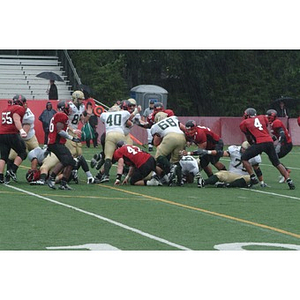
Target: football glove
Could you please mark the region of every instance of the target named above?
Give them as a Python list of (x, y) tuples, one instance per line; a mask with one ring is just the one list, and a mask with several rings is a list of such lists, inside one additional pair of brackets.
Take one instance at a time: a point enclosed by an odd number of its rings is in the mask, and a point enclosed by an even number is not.
[(77, 138), (78, 137), (73, 137), (72, 140), (72, 142), (78, 143), (81, 142), (81, 139)]

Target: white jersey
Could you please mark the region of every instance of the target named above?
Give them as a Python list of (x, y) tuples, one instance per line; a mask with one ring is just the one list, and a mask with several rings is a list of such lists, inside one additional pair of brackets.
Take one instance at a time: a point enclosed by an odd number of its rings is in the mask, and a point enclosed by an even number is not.
[(79, 107), (79, 109), (72, 101), (68, 102), (70, 107), (70, 113), (68, 117), (69, 119), (69, 124), (68, 122), (69, 127), (71, 127), (74, 131), (74, 129), (78, 129), (79, 121), (80, 123), (81, 117), (82, 115), (85, 110), (85, 108), (84, 104), (81, 104)]
[[(242, 175), (248, 175), (248, 172), (244, 168), (241, 160), (241, 156), (242, 154), (240, 150), (241, 148), (241, 146), (231, 145), (233, 146), (229, 146), (227, 151), (229, 152), (230, 156), (229, 170), (227, 171), (234, 173)], [(248, 160), (251, 165), (261, 164), (261, 157), (262, 156), (258, 155), (254, 157)]]
[(187, 174), (191, 173), (195, 176), (199, 171), (199, 167), (197, 161), (194, 157), (187, 155), (188, 156), (183, 156), (179, 162), (182, 168), (182, 173), (183, 175), (187, 175)]
[(151, 128), (151, 135), (157, 134), (162, 138), (168, 134), (169, 133), (179, 133), (184, 135), (183, 131), (180, 128), (179, 121), (177, 116), (170, 116), (172, 117), (168, 117), (154, 124)]
[(27, 133), (27, 137), (22, 139), (26, 141), (30, 139), (35, 135), (35, 131), (34, 126), (35, 117), (31, 110), (28, 108), (27, 108), (24, 116), (22, 121), (22, 125), (27, 124), (31, 125), (30, 126), (29, 132)]
[(39, 147), (36, 148), (32, 150), (28, 153), (28, 158), (31, 162), (35, 157), (38, 161), (38, 164), (41, 165), (42, 165), (43, 162), (45, 158), (45, 155), (46, 149), (42, 149)]
[(120, 110), (122, 111), (109, 112), (105, 112), (100, 115), (100, 119), (105, 125), (106, 133), (113, 131), (116, 131), (121, 133), (125, 135), (129, 133), (128, 129), (125, 124), (127, 120), (128, 120), (130, 116), (129, 112), (125, 110)]

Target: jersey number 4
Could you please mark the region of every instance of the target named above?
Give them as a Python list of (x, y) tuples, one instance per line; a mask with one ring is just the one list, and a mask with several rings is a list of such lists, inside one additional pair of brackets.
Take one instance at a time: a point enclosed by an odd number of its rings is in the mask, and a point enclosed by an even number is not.
[(258, 118), (255, 118), (254, 121), (254, 126), (260, 130), (263, 130), (263, 127)]

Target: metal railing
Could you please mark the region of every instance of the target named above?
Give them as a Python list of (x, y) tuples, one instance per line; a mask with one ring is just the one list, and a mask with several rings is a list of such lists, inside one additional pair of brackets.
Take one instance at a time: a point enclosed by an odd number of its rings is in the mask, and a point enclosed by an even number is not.
[(65, 74), (68, 78), (72, 87), (73, 91), (74, 90), (81, 84), (81, 80), (79, 76), (67, 51), (68, 50), (57, 50), (57, 55), (61, 63), (66, 74)]

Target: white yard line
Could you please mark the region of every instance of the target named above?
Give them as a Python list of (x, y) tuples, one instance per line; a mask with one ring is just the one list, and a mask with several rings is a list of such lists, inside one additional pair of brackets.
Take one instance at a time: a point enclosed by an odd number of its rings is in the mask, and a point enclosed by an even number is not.
[(163, 243), (181, 250), (193, 250), (178, 244), (169, 241), (158, 237), (147, 233), (135, 228), (126, 225), (108, 218), (84, 210), (71, 205), (65, 204), (47, 197), (42, 196), (38, 194), (33, 193), (10, 185), (5, 185), (8, 187), (26, 194), (45, 200), (53, 203), (59, 205), (66, 207), (85, 214), (99, 219), (120, 227), (138, 234), (146, 237), (153, 240)]
[(295, 200), (299, 200), (300, 202), (300, 197), (291, 196), (287, 195), (279, 194), (271, 192), (267, 192), (266, 189), (267, 189), (269, 188), (264, 188), (265, 190), (260, 190), (248, 188), (241, 188), (242, 190), (254, 192), (265, 194), (281, 197)]

